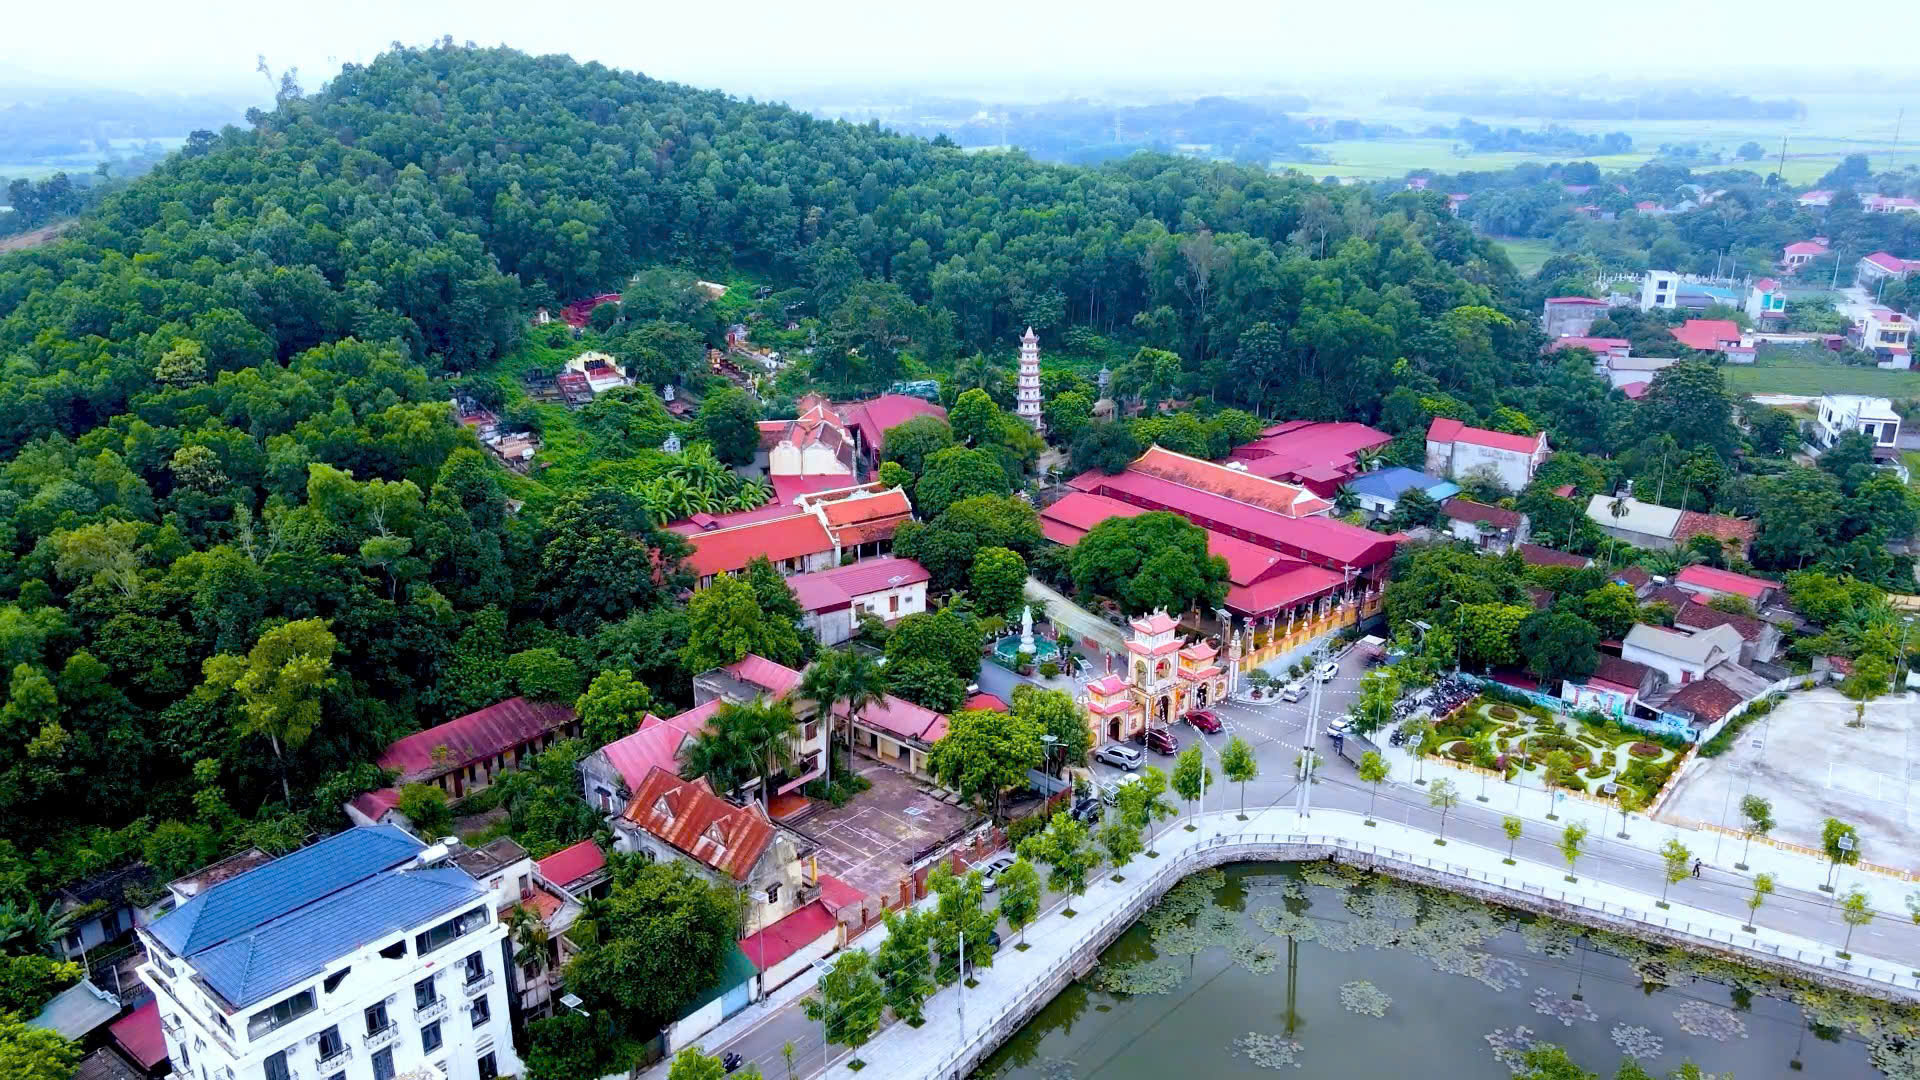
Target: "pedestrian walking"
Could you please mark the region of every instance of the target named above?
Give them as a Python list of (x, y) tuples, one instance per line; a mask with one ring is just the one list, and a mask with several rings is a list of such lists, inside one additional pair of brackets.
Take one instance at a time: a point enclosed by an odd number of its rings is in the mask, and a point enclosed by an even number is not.
[(1701, 877), (1703, 861), (1696, 858), (1692, 871), (1692, 876), (1697, 879)]

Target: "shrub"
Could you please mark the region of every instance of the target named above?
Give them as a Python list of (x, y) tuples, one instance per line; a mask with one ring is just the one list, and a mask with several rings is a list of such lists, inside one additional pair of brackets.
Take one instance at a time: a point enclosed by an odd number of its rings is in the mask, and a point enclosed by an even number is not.
[(1660, 747), (1651, 743), (1640, 741), (1629, 745), (1628, 752), (1634, 757), (1644, 759), (1658, 758), (1662, 752)]
[(1583, 733), (1577, 737), (1579, 741), (1596, 749), (1603, 749), (1607, 746), (1603, 741), (1598, 738), (1588, 734)]
[(1042, 813), (1035, 813), (1011, 821), (1006, 829), (1008, 849), (1017, 849), (1021, 842), (1029, 836), (1044, 830), (1049, 820), (1049, 816)]
[(1603, 779), (1610, 773), (1610, 769), (1602, 765), (1595, 765), (1585, 770), (1583, 775), (1592, 779)]
[(1039, 665), (1039, 671), (1042, 676), (1046, 678), (1052, 678), (1060, 675), (1060, 667), (1058, 663), (1051, 659), (1043, 662)]
[(1474, 756), (1474, 744), (1465, 740), (1461, 740), (1451, 743), (1446, 750), (1447, 755), (1463, 762), (1469, 760)]
[(1577, 776), (1572, 776), (1564, 778), (1560, 786), (1572, 791), (1585, 792), (1589, 789), (1586, 781)]
[(1487, 714), (1499, 720), (1510, 721), (1518, 718), (1518, 712), (1510, 706), (1502, 704), (1496, 704), (1487, 709)]

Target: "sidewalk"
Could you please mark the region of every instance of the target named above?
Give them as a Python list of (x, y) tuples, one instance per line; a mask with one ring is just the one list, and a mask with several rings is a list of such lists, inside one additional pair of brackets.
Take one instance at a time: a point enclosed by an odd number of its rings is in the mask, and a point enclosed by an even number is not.
[[(1424, 801), (1434, 779), (1451, 778), (1460, 794), (1460, 811), (1479, 809), (1526, 820), (1529, 836), (1558, 835), (1568, 824), (1581, 823), (1589, 829), (1589, 846), (1602, 842), (1636, 848), (1657, 857), (1661, 847), (1675, 836), (1713, 870), (1735, 875), (1774, 874), (1776, 886), (1829, 896), (1819, 887), (1827, 882), (1830, 866), (1825, 860), (1778, 849), (1757, 837), (1749, 847), (1744, 838), (1683, 826), (1634, 814), (1626, 825), (1627, 839), (1619, 838), (1623, 819), (1617, 807), (1610, 808), (1561, 792), (1551, 809), (1560, 820), (1547, 820), (1549, 794), (1541, 780), (1525, 772), (1507, 783), (1452, 767), (1452, 762), (1434, 756), (1424, 759), (1425, 786), (1413, 782), (1421, 774), (1422, 762), (1404, 748), (1382, 745), (1380, 752), (1392, 770), (1386, 786), (1416, 801)], [(1882, 873), (1842, 865), (1833, 870), (1834, 897), (1842, 897), (1855, 886), (1871, 895), (1876, 910), (1890, 917), (1908, 918), (1903, 900), (1917, 885)], [(1746, 850), (1747, 871), (1734, 869)], [(1489, 801), (1478, 801), (1483, 789)]]
[[(1318, 809), (1306, 818), (1271, 807), (1240, 823), (1230, 811), (1196, 817), (1197, 832), (1169, 826), (1156, 841), (1160, 859), (1137, 858), (1119, 884), (1103, 871), (1074, 905), (1078, 915), (1069, 920), (1058, 909), (1042, 917), (1028, 931), (1029, 950), (1002, 949), (975, 989), (949, 988), (928, 1000), (929, 1023), (918, 1029), (894, 1023), (860, 1051), (861, 1060), (883, 1077), (962, 1077), (1028, 1016), (1053, 996), (1160, 893), (1194, 870), (1227, 862), (1272, 857), (1283, 850), (1310, 857), (1336, 848), (1357, 862), (1377, 860), (1467, 885), (1477, 892), (1499, 892), (1526, 906), (1560, 905), (1650, 936), (1684, 937), (1701, 947), (1797, 962), (1844, 979), (1869, 982), (1898, 997), (1920, 998), (1920, 985), (1907, 966), (1856, 953), (1850, 962), (1836, 959), (1833, 945), (1761, 927), (1755, 935), (1742, 932), (1739, 919), (1676, 903), (1659, 910), (1655, 897), (1581, 874), (1577, 886), (1565, 882), (1566, 868), (1527, 861), (1506, 867), (1503, 853), (1456, 840), (1436, 847), (1432, 833), (1384, 821), (1369, 827), (1359, 813)], [(855, 1077), (842, 1051), (827, 1074), (836, 1080)], [(964, 993), (965, 1027), (959, 1024)]]

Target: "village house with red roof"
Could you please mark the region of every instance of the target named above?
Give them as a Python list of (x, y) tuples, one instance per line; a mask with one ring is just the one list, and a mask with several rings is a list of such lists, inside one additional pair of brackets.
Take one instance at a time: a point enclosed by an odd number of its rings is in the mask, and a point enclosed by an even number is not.
[(1440, 508), (1453, 538), (1470, 544), (1480, 550), (1494, 554), (1504, 554), (1518, 545), (1525, 544), (1530, 534), (1530, 522), (1527, 516), (1519, 511), (1477, 502), (1460, 496), (1454, 496), (1444, 501)]
[(1669, 333), (1680, 345), (1697, 351), (1722, 354), (1728, 363), (1752, 363), (1755, 357), (1755, 347), (1738, 323), (1732, 320), (1700, 319), (1688, 319), (1679, 327), (1670, 329)]
[(870, 615), (889, 624), (907, 616), (927, 611), (926, 597), (930, 574), (915, 560), (889, 555), (817, 572), (797, 575), (787, 580), (803, 613), (803, 623), (821, 645), (832, 646), (849, 641), (857, 628), (860, 615)]
[[(573, 709), (568, 704), (531, 701), (522, 697), (515, 697), (395, 741), (383, 753), (376, 763), (398, 775), (391, 792), (408, 783), (434, 784), (455, 800), (484, 789), (500, 773), (518, 767), (526, 758), (580, 732)], [(398, 800), (376, 791), (355, 801), (374, 811), (375, 821)]]
[(1447, 418), (1435, 418), (1430, 424), (1426, 438), (1426, 473), (1459, 481), (1483, 475), (1505, 490), (1515, 492), (1524, 489), (1551, 451), (1545, 433), (1527, 436), (1489, 430)]
[(740, 573), (754, 557), (766, 556), (783, 575), (813, 573), (839, 566), (847, 556), (857, 559), (879, 556), (891, 549), (892, 537), (900, 524), (912, 519), (912, 503), (903, 488), (871, 483), (796, 494), (791, 505), (773, 502), (757, 509), (724, 515), (697, 514), (666, 526), (667, 530), (685, 538), (692, 550), (684, 563), (695, 576), (695, 589), (707, 587), (720, 573)]
[(1824, 237), (1817, 237), (1810, 240), (1785, 245), (1779, 265), (1784, 272), (1791, 274), (1796, 273), (1817, 258), (1831, 253)]

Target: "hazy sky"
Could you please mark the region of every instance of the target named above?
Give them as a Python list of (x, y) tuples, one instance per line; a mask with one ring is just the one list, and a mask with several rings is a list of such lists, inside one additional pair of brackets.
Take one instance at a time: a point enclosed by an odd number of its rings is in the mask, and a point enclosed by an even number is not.
[(1836, 75), (1835, 62), (1865, 40), (1912, 40), (1920, 11), (1910, 0), (1875, 3), (1882, 25), (1870, 34), (1859, 18), (1816, 60), (1800, 27), (1811, 29), (1803, 0), (1702, 0), (1691, 4), (1621, 0), (1599, 5), (1508, 0), (1111, 0), (1107, 2), (770, 0), (529, 3), (524, 0), (287, 0), (97, 0), (82, 7), (22, 2), (11, 6), (0, 42), (0, 85), (113, 87), (265, 93), (254, 59), (263, 52), (276, 70), (296, 65), (309, 91), (346, 62), (370, 60), (393, 40), (420, 44), (440, 36), (572, 56), (700, 85), (763, 95), (810, 86), (926, 82), (973, 88), (1144, 86), (1239, 88), (1372, 73), (1402, 79), (1427, 71), (1455, 81), (1508, 75), (1565, 78), (1580, 71), (1634, 71), (1723, 85), (1734, 68), (1748, 91), (1765, 91), (1771, 71), (1788, 91), (1795, 75)]

